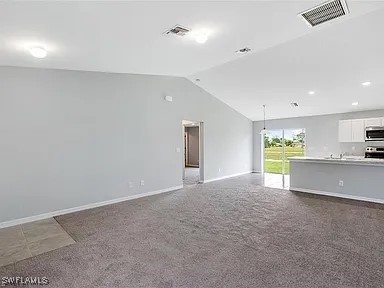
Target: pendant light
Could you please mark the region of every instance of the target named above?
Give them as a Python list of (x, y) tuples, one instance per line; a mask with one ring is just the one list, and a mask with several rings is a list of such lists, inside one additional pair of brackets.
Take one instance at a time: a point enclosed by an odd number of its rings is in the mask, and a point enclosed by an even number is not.
[(263, 120), (264, 119), (263, 121), (264, 125), (262, 131), (261, 129), (260, 134), (261, 134), (263, 135), (267, 133), (266, 126), (266, 105), (263, 105), (263, 110), (264, 116)]

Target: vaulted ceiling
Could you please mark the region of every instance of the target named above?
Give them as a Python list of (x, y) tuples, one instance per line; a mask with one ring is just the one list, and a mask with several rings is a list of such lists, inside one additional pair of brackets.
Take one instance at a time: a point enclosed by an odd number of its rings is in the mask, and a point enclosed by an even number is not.
[[(384, 107), (383, 54), (384, 42), (380, 36), (380, 27), (384, 27), (384, 1), (348, 1), (350, 14), (339, 19), (313, 28), (308, 27), (296, 14), (323, 2), (317, 1), (126, 1), (70, 1), (20, 2), (6, 1), (0, 2), (0, 65), (110, 72), (183, 76), (192, 80), (201, 79), (197, 84), (252, 120), (261, 120), (261, 106), (266, 103), (270, 118), (279, 118), (363, 110)], [(205, 44), (196, 43), (192, 37), (164, 36), (163, 32), (177, 24), (185, 26), (195, 31), (205, 31), (209, 38)], [(32, 45), (44, 46), (48, 51), (48, 58), (34, 59), (26, 50)], [(245, 56), (236, 55), (235, 50), (248, 46), (253, 50)], [(369, 80), (373, 84), (369, 87), (362, 87), (360, 83)], [(291, 102), (299, 102), (299, 107), (294, 109), (289, 106)], [(307, 95), (310, 90), (316, 91), (314, 95)], [(350, 106), (355, 101), (359, 102), (358, 106)]]

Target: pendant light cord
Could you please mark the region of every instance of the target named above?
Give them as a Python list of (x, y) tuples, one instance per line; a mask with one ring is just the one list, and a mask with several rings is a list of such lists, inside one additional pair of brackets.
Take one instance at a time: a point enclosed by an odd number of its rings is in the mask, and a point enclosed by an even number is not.
[(266, 117), (265, 114), (266, 116), (265, 108), (266, 108), (264, 104), (263, 106), (264, 114), (264, 131), (266, 128)]

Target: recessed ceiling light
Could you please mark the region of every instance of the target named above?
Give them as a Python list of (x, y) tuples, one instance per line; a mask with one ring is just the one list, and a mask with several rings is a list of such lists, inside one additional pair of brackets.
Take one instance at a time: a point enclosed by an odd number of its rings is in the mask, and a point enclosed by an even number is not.
[(309, 91), (308, 94), (310, 95), (314, 95), (315, 93), (315, 91)]
[(29, 51), (31, 55), (37, 58), (45, 58), (47, 55), (47, 51), (46, 49), (42, 47), (36, 46), (37, 47), (33, 47), (29, 48)]
[(362, 85), (365, 86), (370, 86), (371, 84), (371, 82), (369, 81), (365, 81), (367, 82), (363, 82)]
[(356, 106), (360, 103), (356, 102), (353, 102), (352, 105), (354, 106)]
[(208, 36), (206, 32), (199, 32), (195, 34), (195, 41), (200, 44), (204, 44), (208, 39)]

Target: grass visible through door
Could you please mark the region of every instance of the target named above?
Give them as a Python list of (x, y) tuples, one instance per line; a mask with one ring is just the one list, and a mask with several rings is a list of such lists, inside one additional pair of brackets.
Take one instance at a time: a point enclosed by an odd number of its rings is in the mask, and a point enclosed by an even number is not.
[[(271, 173), (282, 174), (282, 153), (282, 147), (270, 147), (265, 149), (264, 171), (267, 173)], [(301, 147), (285, 147), (285, 174), (290, 174), (290, 167), (288, 159), (289, 157), (300, 156), (304, 156), (305, 149)]]

